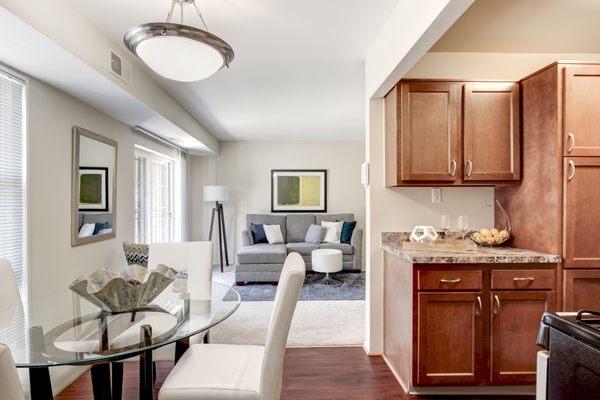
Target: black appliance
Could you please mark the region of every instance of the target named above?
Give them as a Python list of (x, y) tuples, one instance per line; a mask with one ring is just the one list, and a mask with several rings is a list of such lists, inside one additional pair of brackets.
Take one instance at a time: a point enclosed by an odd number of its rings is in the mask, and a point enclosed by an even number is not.
[[(550, 400), (563, 399), (600, 399), (600, 312), (584, 310), (574, 313), (544, 313), (542, 319), (537, 341), (538, 345), (548, 350), (547, 365), (546, 375), (545, 386), (546, 399)], [(540, 365), (538, 365), (538, 377), (540, 374)]]

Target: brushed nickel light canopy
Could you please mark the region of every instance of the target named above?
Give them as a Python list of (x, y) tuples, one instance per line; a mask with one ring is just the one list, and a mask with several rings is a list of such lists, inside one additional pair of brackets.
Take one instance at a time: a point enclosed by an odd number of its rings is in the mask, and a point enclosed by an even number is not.
[[(132, 28), (125, 34), (124, 39), (125, 46), (155, 72), (169, 79), (184, 82), (191, 82), (204, 79), (212, 75), (224, 67), (228, 67), (234, 57), (233, 49), (223, 40), (209, 32), (202, 16), (194, 0), (173, 0), (166, 22), (156, 22), (143, 24)], [(204, 26), (205, 30), (183, 24), (183, 9), (184, 5), (193, 5)], [(172, 23), (171, 19), (176, 5), (180, 5), (181, 15), (181, 23)]]

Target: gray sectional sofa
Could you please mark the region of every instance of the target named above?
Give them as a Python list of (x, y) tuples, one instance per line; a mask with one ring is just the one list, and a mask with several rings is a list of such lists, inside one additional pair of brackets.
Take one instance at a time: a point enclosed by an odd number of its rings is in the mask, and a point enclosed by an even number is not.
[[(343, 255), (343, 270), (360, 271), (362, 268), (362, 248), (363, 230), (357, 227), (354, 229), (351, 239), (351, 244), (323, 243), (318, 245), (305, 242), (305, 237), (310, 224), (321, 224), (321, 221), (353, 221), (355, 216), (351, 213), (343, 214), (290, 214), (286, 215), (272, 214), (248, 214), (246, 218), (246, 228), (242, 233), (243, 246), (237, 253), (237, 259), (235, 269), (235, 276), (236, 284), (242, 284), (246, 282), (277, 282), (279, 278), (284, 261), (288, 253), (297, 252), (303, 257), (308, 271), (311, 271), (311, 252), (316, 249), (323, 248), (333, 248), (341, 250)], [(280, 225), (285, 244), (274, 244), (262, 243), (254, 244), (250, 227), (252, 223), (259, 224)]]

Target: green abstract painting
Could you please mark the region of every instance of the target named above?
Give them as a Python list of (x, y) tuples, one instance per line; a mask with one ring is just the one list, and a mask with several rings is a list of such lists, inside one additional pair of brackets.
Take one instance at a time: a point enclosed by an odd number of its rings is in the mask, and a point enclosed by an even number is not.
[(272, 194), (272, 207), (273, 211), (317, 211), (324, 210), (326, 206), (326, 172), (321, 170), (315, 171), (286, 171), (278, 170), (272, 172), (273, 185)]

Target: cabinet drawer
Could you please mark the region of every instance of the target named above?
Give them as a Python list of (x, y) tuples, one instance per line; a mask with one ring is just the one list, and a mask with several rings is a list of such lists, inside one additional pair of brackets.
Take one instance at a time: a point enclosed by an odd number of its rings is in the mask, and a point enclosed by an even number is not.
[(493, 289), (544, 289), (553, 290), (555, 287), (555, 270), (492, 270), (491, 287)]
[(418, 271), (418, 290), (466, 290), (470, 289), (474, 290), (478, 290), (482, 288), (482, 271), (478, 270), (466, 270), (422, 271)]

